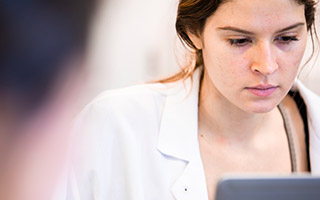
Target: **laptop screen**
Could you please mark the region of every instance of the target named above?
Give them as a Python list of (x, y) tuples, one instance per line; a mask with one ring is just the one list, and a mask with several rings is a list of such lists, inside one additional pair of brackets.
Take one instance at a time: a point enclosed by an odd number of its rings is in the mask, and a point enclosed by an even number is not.
[(216, 195), (215, 200), (320, 200), (320, 177), (314, 177), (305, 175), (301, 176), (294, 175), (290, 176), (276, 176), (270, 177), (266, 176), (262, 177), (246, 177), (232, 176), (226, 177), (221, 179), (218, 184), (216, 190)]

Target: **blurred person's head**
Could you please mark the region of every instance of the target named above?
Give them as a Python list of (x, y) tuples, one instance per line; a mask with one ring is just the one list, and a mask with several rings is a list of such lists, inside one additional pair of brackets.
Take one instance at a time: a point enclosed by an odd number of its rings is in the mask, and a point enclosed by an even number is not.
[[(16, 199), (28, 193), (23, 199), (41, 199), (41, 192), (45, 193), (46, 189), (50, 190), (49, 180), (58, 174), (54, 173), (59, 167), (59, 163), (64, 158), (69, 136), (65, 132), (69, 125), (73, 107), (76, 105), (77, 88), (81, 87), (81, 71), (84, 67), (84, 60), (88, 36), (88, 31), (96, 0), (3, 0), (0, 4), (0, 107), (0, 199)], [(38, 187), (39, 197), (34, 196), (33, 192)]]
[(87, 40), (88, 28), (93, 7), (95, 1), (89, 0), (31, 0), (27, 1), (21, 0), (2, 0), (0, 8), (0, 92), (1, 97), (0, 104), (1, 109), (6, 118), (13, 117), (17, 120), (23, 120), (49, 100), (56, 87), (70, 75), (80, 70)]

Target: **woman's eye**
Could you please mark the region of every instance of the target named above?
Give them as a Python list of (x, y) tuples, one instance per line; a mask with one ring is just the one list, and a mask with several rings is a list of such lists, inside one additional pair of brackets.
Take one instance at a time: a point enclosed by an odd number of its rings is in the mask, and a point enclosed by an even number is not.
[(293, 41), (298, 41), (299, 39), (295, 36), (283, 36), (281, 37), (277, 37), (276, 40), (277, 41), (283, 44), (288, 44), (292, 42)]
[(239, 39), (229, 39), (229, 43), (232, 45), (234, 45), (238, 47), (241, 47), (246, 45), (247, 44), (251, 43), (252, 41), (251, 39), (245, 38), (241, 38)]

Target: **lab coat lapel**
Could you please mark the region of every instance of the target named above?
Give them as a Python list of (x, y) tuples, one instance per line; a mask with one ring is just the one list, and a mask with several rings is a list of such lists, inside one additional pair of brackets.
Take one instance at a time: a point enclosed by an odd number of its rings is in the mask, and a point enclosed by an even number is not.
[(307, 107), (308, 121), (310, 149), (310, 153), (311, 169), (313, 174), (320, 174), (320, 114), (320, 100), (319, 96), (318, 96), (308, 89), (298, 80), (297, 80), (295, 84), (296, 89), (298, 89), (305, 102)]
[(193, 81), (189, 78), (184, 84), (182, 83), (176, 87), (168, 94), (161, 122), (160, 129), (158, 146), (158, 150), (169, 157), (182, 160), (186, 162), (186, 167), (171, 188), (171, 190), (176, 200), (199, 199), (207, 199), (207, 193), (205, 177), (199, 149), (198, 138), (198, 99), (200, 70), (197, 70), (193, 77)]

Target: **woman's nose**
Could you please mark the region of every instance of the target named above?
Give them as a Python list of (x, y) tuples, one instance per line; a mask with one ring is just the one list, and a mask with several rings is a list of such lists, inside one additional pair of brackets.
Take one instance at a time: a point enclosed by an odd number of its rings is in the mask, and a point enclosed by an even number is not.
[(275, 56), (272, 51), (271, 44), (267, 42), (261, 42), (261, 43), (257, 45), (252, 55), (252, 59), (251, 70), (252, 72), (258, 74), (265, 75), (265, 76), (274, 74), (277, 70), (278, 69), (278, 65), (276, 61)]

